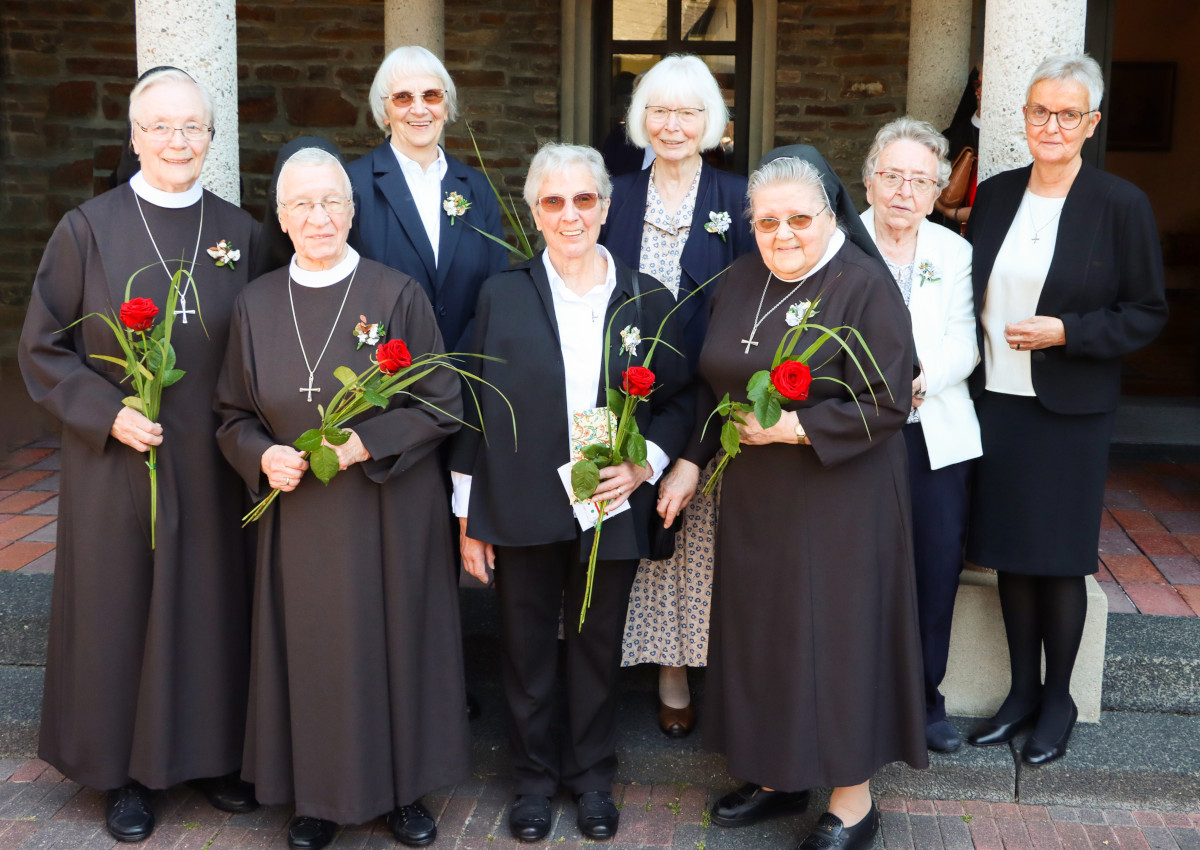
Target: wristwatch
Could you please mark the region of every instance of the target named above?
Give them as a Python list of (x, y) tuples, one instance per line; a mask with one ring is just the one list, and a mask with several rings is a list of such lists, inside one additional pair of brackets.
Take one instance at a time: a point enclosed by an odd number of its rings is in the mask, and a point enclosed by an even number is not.
[(798, 419), (794, 429), (795, 435), (799, 443), (803, 444), (806, 438), (806, 433), (802, 425)]

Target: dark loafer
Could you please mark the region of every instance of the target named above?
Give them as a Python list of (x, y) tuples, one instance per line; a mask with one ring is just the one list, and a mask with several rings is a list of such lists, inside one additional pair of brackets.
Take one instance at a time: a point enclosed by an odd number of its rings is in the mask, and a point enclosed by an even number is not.
[(155, 818), (149, 804), (150, 791), (139, 783), (134, 782), (117, 789), (109, 791), (106, 809), (106, 827), (112, 837), (121, 842), (137, 842), (147, 839), (153, 832), (155, 825)]
[(577, 816), (577, 824), (580, 832), (589, 838), (600, 840), (612, 838), (616, 834), (619, 820), (619, 812), (611, 793), (600, 791), (591, 791), (580, 794), (577, 800), (578, 811)]
[(386, 816), (386, 820), (396, 840), (408, 846), (420, 847), (430, 844), (437, 838), (437, 828), (435, 820), (421, 801), (417, 800), (412, 804), (398, 807)]
[(288, 846), (294, 850), (319, 850), (331, 843), (338, 829), (337, 824), (331, 821), (312, 817), (298, 816), (291, 821), (288, 831)]
[(1067, 753), (1067, 745), (1078, 716), (1077, 707), (1072, 700), (1071, 714), (1066, 729), (1058, 740), (1049, 745), (1043, 744), (1033, 735), (1026, 741), (1022, 749), (1021, 755), (1024, 762), (1031, 765), (1041, 765), (1057, 760)]
[(549, 834), (551, 823), (551, 809), (548, 797), (537, 795), (518, 795), (510, 811), (509, 820), (510, 831), (514, 838), (529, 842), (541, 840)]
[(880, 816), (873, 801), (870, 811), (860, 822), (850, 827), (845, 827), (840, 818), (828, 812), (821, 815), (813, 829), (796, 850), (867, 850), (872, 847), (880, 825)]
[(711, 810), (711, 821), (725, 827), (743, 827), (768, 819), (801, 813), (808, 807), (809, 791), (792, 792), (768, 791), (753, 783), (747, 783), (739, 789), (720, 798)]
[(1018, 733), (1033, 723), (1038, 713), (1038, 706), (1034, 706), (1030, 711), (1013, 722), (1007, 723), (996, 722), (994, 718), (985, 720), (979, 723), (967, 736), (967, 742), (974, 746), (984, 747), (1009, 743)]
[(928, 749), (941, 753), (952, 753), (958, 751), (962, 745), (962, 740), (957, 730), (948, 720), (943, 719), (928, 724), (925, 729), (926, 740)]
[(219, 810), (232, 813), (248, 813), (258, 808), (259, 804), (255, 797), (253, 784), (243, 781), (237, 773), (232, 773), (225, 776), (193, 780), (189, 784), (201, 791), (213, 807)]
[(669, 737), (676, 738), (682, 738), (690, 734), (694, 727), (696, 718), (696, 713), (692, 703), (682, 708), (674, 708), (666, 705), (659, 699), (658, 720), (661, 731)]

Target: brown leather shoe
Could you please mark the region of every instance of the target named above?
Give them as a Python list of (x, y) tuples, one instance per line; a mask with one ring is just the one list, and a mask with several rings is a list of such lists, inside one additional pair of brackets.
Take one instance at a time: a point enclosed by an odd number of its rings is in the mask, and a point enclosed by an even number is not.
[(694, 727), (696, 719), (696, 713), (692, 702), (683, 708), (675, 708), (668, 706), (660, 699), (658, 713), (659, 725), (663, 733), (672, 738), (680, 738), (688, 736)]

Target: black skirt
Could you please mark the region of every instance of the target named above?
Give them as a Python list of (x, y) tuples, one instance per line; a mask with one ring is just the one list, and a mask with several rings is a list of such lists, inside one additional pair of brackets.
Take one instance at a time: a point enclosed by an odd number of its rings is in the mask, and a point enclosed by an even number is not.
[(987, 392), (976, 402), (984, 455), (977, 461), (966, 552), (967, 560), (984, 567), (1018, 574), (1056, 576), (1083, 576), (1097, 572), (1097, 551), (1110, 441), (1115, 413), (1067, 415), (1050, 412), (1036, 398)]

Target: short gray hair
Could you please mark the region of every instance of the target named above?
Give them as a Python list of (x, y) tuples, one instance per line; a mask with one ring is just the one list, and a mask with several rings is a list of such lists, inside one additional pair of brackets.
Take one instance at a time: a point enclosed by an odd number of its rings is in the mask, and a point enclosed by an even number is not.
[(1034, 71), (1027, 90), (1026, 100), (1028, 104), (1034, 85), (1045, 80), (1064, 81), (1073, 81), (1083, 85), (1088, 92), (1088, 109), (1092, 111), (1098, 110), (1102, 101), (1104, 92), (1104, 83), (1103, 74), (1099, 64), (1088, 54), (1050, 56), (1045, 59)]
[(437, 77), (446, 92), (446, 123), (453, 123), (458, 117), (457, 93), (455, 85), (444, 65), (432, 52), (421, 46), (411, 45), (396, 48), (385, 57), (374, 78), (369, 93), (370, 105), (375, 122), (382, 129), (387, 127), (387, 116), (384, 99), (393, 93), (392, 87), (396, 80), (406, 76), (428, 75)]
[(902, 116), (883, 126), (876, 135), (863, 166), (863, 175), (864, 183), (870, 183), (878, 164), (878, 160), (885, 149), (895, 142), (905, 140), (915, 142), (928, 150), (935, 156), (937, 164), (936, 169), (937, 189), (942, 189), (948, 184), (952, 168), (948, 158), (949, 145), (945, 137), (929, 123), (907, 116)]
[(331, 165), (337, 168), (342, 184), (343, 191), (353, 210), (353, 197), (351, 181), (341, 160), (328, 151), (315, 147), (306, 147), (297, 151), (287, 159), (280, 169), (279, 176), (276, 186), (277, 212), (283, 210), (285, 205), (283, 195), (280, 190), (286, 175), (297, 168), (327, 166)]
[(642, 75), (635, 88), (626, 118), (626, 132), (632, 143), (643, 148), (650, 146), (650, 140), (645, 128), (647, 106), (672, 103), (702, 107), (705, 129), (700, 138), (700, 149), (706, 151), (719, 146), (729, 119), (728, 111), (719, 87), (709, 67), (697, 56), (686, 54), (675, 54), (667, 56)]
[(593, 148), (587, 146), (556, 143), (547, 143), (542, 146), (534, 157), (528, 170), (523, 192), (524, 199), (531, 208), (537, 204), (539, 190), (548, 177), (564, 172), (577, 165), (585, 167), (590, 171), (597, 193), (603, 201), (611, 198), (612, 184), (601, 154)]
[(836, 217), (819, 171), (812, 163), (797, 157), (778, 157), (761, 166), (752, 173), (748, 182), (746, 215), (752, 219), (754, 215), (754, 200), (757, 193), (768, 187), (785, 183), (817, 191), (832, 216)]
[(137, 106), (143, 95), (150, 89), (161, 84), (172, 83), (180, 83), (192, 85), (198, 90), (204, 105), (206, 122), (212, 127), (214, 118), (212, 98), (207, 89), (186, 72), (177, 68), (167, 67), (161, 70), (145, 74), (137, 83), (132, 90), (129, 97), (129, 119), (132, 124)]

